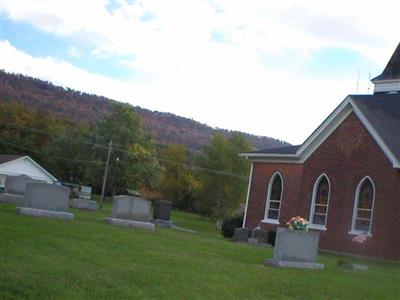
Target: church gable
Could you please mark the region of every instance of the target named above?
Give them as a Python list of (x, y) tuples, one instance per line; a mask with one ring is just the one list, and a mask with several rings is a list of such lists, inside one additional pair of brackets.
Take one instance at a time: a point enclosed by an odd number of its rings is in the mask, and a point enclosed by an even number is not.
[(363, 173), (367, 170), (371, 170), (371, 166), (376, 165), (378, 170), (385, 166), (392, 170), (392, 164), (371, 134), (355, 113), (351, 112), (340, 124), (318, 147), (307, 159), (303, 164), (307, 167), (317, 168), (322, 170), (328, 168), (338, 168), (344, 172), (344, 170), (358, 172), (351, 167), (361, 169)]

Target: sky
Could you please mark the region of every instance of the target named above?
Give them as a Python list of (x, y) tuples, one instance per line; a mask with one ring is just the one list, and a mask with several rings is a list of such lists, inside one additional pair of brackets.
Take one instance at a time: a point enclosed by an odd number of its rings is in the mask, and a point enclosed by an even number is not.
[(299, 0), (291, 1), (247, 0), (136, 0), (84, 0), (0, 0), (1, 20), (0, 25), (0, 69), (10, 72), (25, 74), (78, 90), (107, 97), (152, 110), (174, 113), (216, 127), (276, 138), (295, 144), (302, 143), (312, 132), (347, 95), (372, 93), (373, 88), (368, 79), (380, 74), (400, 40), (399, 1), (327, 1)]

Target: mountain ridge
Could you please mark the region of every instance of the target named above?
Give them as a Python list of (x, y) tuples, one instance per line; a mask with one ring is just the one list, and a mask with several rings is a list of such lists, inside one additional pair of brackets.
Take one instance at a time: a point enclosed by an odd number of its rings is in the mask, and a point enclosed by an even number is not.
[[(14, 101), (38, 109), (48, 111), (62, 117), (73, 121), (93, 123), (98, 121), (111, 111), (112, 104), (120, 102), (105, 97), (86, 93), (55, 85), (52, 83), (35, 78), (20, 74), (9, 73), (0, 69), (0, 102)], [(269, 137), (254, 135), (242, 132), (210, 127), (207, 125), (186, 117), (178, 116), (172, 113), (155, 111), (132, 105), (141, 117), (144, 130), (150, 132), (158, 143), (163, 144), (183, 144), (191, 150), (196, 151), (200, 150), (202, 146), (209, 142), (214, 133), (219, 133), (228, 136), (235, 132), (241, 132), (256, 150), (290, 145), (283, 141)]]

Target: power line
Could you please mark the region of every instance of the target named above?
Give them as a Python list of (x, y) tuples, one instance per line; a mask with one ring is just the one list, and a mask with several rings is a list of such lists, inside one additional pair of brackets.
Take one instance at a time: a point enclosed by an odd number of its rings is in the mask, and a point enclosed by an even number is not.
[[(101, 144), (93, 142), (88, 141), (83, 139), (79, 139), (70, 137), (69, 136), (56, 134), (50, 131), (42, 129), (35, 128), (18, 124), (11, 122), (3, 120), (0, 120), (0, 123), (6, 124), (17, 127), (30, 130), (32, 131), (41, 132), (57, 137), (62, 138), (66, 138), (73, 141), (81, 142), (85, 143), (104, 148), (104, 149), (108, 149), (108, 146), (106, 145)], [(94, 137), (98, 137), (97, 135)]]
[[(56, 159), (70, 162), (83, 163), (94, 163), (99, 164), (99, 163), (103, 164), (106, 162), (100, 161), (92, 161), (75, 159), (63, 157), (62, 156), (52, 155), (52, 157)], [(20, 149), (38, 154), (44, 154), (43, 151), (36, 150), (23, 146), (22, 146), (0, 139), (0, 143), (6, 144)]]
[[(247, 180), (248, 178), (234, 173), (212, 169), (190, 164), (183, 162), (179, 162), (159, 157), (154, 155), (150, 157), (147, 155), (140, 153), (131, 151), (127, 151), (118, 147), (114, 145), (113, 150), (128, 154), (129, 155), (134, 156), (139, 159), (155, 159), (159, 161), (181, 165), (192, 170), (196, 170), (208, 172), (218, 175), (224, 176), (228, 176), (242, 179)], [(42, 132), (49, 134), (56, 137), (65, 138), (75, 141), (80, 142), (99, 147), (108, 150), (109, 146), (81, 139), (74, 138), (64, 135), (59, 135), (54, 133), (47, 130), (40, 129), (22, 125), (7, 121), (3, 120), (0, 120), (0, 123), (6, 124), (26, 129), (33, 131)], [(68, 161), (74, 162), (89, 163), (99, 163), (100, 161), (94, 161), (82, 160), (67, 158), (59, 156), (52, 156), (58, 159)], [(0, 142), (7, 143), (14, 146), (24, 150), (30, 151), (36, 153), (43, 153), (36, 150), (22, 147), (18, 145), (2, 140)], [(105, 162), (101, 161), (102, 164), (105, 164)]]
[(155, 159), (159, 161), (161, 161), (174, 164), (181, 165), (189, 169), (194, 170), (204, 171), (212, 173), (219, 175), (233, 177), (245, 180), (249, 179), (248, 178), (234, 173), (223, 171), (207, 168), (187, 163), (183, 162), (178, 162), (167, 159), (162, 158), (155, 156), (148, 157), (143, 154), (140, 153), (130, 152), (117, 148), (113, 147), (113, 149), (124, 153), (138, 157), (142, 156), (142, 158)]

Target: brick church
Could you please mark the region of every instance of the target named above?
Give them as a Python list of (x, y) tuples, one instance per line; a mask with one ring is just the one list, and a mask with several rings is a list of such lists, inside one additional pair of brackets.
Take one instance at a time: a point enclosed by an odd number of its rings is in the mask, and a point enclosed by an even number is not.
[(286, 223), (291, 217), (299, 215), (309, 220), (311, 230), (320, 231), (320, 249), (349, 254), (360, 254), (360, 245), (351, 240), (356, 236), (362, 234), (368, 236), (362, 255), (396, 261), (400, 261), (400, 43), (382, 73), (374, 79), (374, 95), (349, 95), (301, 145), (245, 153), (241, 155), (251, 161), (251, 169), (244, 222), (243, 226), (252, 229), (258, 226), (270, 232), (271, 243), (274, 241), (274, 234), (279, 226), (286, 227)]

